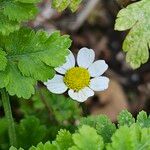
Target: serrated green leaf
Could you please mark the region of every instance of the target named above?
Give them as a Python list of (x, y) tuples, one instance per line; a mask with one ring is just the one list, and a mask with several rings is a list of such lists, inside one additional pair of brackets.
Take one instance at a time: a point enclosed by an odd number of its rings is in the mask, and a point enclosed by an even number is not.
[(38, 11), (38, 9), (36, 5), (40, 0), (17, 0), (7, 1), (4, 0), (0, 1), (0, 8), (1, 6), (0, 13), (0, 34), (4, 35), (8, 35), (13, 32), (20, 29), (20, 23), (23, 22), (30, 20), (34, 18)]
[(34, 146), (33, 146), (28, 150), (58, 150), (56, 146), (51, 144), (50, 142), (46, 142), (44, 145), (41, 141), (36, 147)]
[(25, 149), (21, 148), (18, 149), (13, 146), (12, 146), (8, 149), (11, 150), (23, 150)]
[(28, 149), (30, 146), (38, 144), (39, 142), (43, 140), (46, 134), (46, 127), (43, 125), (41, 125), (39, 119), (38, 119), (35, 117), (28, 117), (24, 119), (20, 121), (20, 123), (16, 129), (18, 145), (19, 147), (23, 147), (24, 149)]
[(12, 32), (17, 31), (15, 30), (19, 30), (20, 26), (18, 22), (7, 19), (9, 18), (5, 16), (1, 13), (0, 14), (0, 34), (4, 35), (8, 35)]
[(22, 97), (27, 99), (31, 97), (32, 94), (34, 94), (34, 90), (35, 80), (34, 80), (30, 77), (28, 77), (22, 76), (18, 69), (16, 65), (12, 64), (9, 64), (6, 70), (6, 72), (5, 76), (9, 78), (9, 82), (6, 86), (6, 90), (10, 93), (9, 94), (13, 96), (13, 95), (17, 95), (19, 98)]
[(0, 74), (3, 76), (0, 76), (0, 81), (3, 81), (0, 83), (0, 87), (6, 87), (6, 89), (9, 93), (11, 95), (17, 95), (18, 97), (22, 97), (26, 99), (28, 99), (34, 92), (34, 86), (37, 80), (44, 81), (46, 81), (54, 76), (55, 73), (54, 68), (64, 63), (66, 59), (66, 55), (69, 54), (68, 47), (70, 46), (71, 42), (71, 41), (68, 36), (60, 36), (59, 32), (56, 32), (50, 35), (48, 35), (44, 32), (41, 31), (36, 33), (35, 32), (30, 30), (31, 29), (22, 29), (18, 31), (11, 34), (7, 37), (2, 37), (3, 42), (2, 46), (7, 54), (6, 58), (7, 58), (8, 62), (5, 71), (1, 71)]
[(72, 0), (69, 7), (70, 7), (71, 11), (74, 12), (76, 11), (79, 6), (79, 4), (83, 1), (81, 0)]
[(149, 32), (150, 26), (150, 18), (149, 20), (150, 12), (150, 1), (148, 0), (142, 0), (142, 1), (134, 3), (121, 10), (118, 14), (115, 26), (115, 29), (118, 30), (122, 31), (123, 30), (131, 29), (126, 38), (123, 44), (123, 50), (128, 53), (127, 54), (126, 58), (127, 62), (129, 62), (132, 67), (136, 69), (136, 68), (140, 67), (140, 65), (146, 63), (149, 57), (149, 53), (148, 48), (150, 44), (150, 30)]
[(136, 123), (137, 123), (142, 127), (150, 127), (150, 117), (148, 117), (146, 112), (143, 111), (139, 112), (139, 113), (137, 117)]
[(33, 18), (37, 13), (37, 9), (34, 5), (34, 4), (23, 3), (17, 2), (11, 2), (9, 3), (10, 2), (6, 3), (4, 9), (3, 13), (6, 17), (7, 15), (9, 19), (15, 21), (21, 22), (22, 21), (26, 21), (30, 19), (34, 19)]
[(117, 119), (118, 121), (118, 125), (119, 127), (122, 126), (126, 125), (131, 126), (134, 122), (135, 124), (135, 120), (131, 113), (126, 110), (124, 110), (118, 115)]
[(1, 71), (5, 70), (7, 63), (6, 52), (2, 50), (4, 49), (0, 48), (0, 71)]
[(135, 124), (133, 124), (133, 125), (129, 127), (127, 126), (121, 126), (115, 133), (112, 137), (112, 143), (108, 144), (108, 147), (107, 145), (106, 150), (150, 150), (150, 128), (145, 128), (143, 129), (139, 126)]
[(62, 150), (66, 150), (73, 145), (73, 141), (71, 133), (69, 131), (61, 129), (58, 133), (57, 138), (56, 136), (56, 141), (53, 142), (54, 145), (57, 145), (58, 149)]
[(52, 6), (58, 10), (58, 11), (62, 11), (68, 7), (70, 8), (72, 12), (75, 12), (78, 7), (78, 6), (81, 2), (83, 0), (53, 0), (52, 2)]
[(95, 129), (89, 126), (85, 125), (84, 125), (80, 128), (79, 129), (79, 133), (76, 133), (72, 135), (73, 140), (75, 144), (76, 145), (71, 148), (68, 149), (71, 150), (85, 150), (86, 147), (86, 150), (102, 150), (104, 147), (104, 145), (102, 137), (99, 135), (97, 133)]
[(98, 134), (102, 136), (104, 140), (104, 142), (109, 143), (111, 141), (111, 137), (116, 130), (116, 128), (114, 124), (112, 123), (108, 117), (104, 115), (99, 115), (101, 116), (91, 116), (86, 118), (82, 118), (80, 124), (80, 126), (86, 124), (84, 125), (88, 125), (96, 129)]

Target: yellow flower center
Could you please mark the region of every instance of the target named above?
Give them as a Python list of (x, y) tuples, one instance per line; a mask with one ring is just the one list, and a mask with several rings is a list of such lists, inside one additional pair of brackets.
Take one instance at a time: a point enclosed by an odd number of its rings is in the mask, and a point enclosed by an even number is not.
[(74, 91), (78, 91), (89, 85), (90, 79), (90, 75), (87, 69), (80, 67), (74, 67), (70, 69), (65, 73), (64, 80), (65, 84), (71, 89), (76, 90)]

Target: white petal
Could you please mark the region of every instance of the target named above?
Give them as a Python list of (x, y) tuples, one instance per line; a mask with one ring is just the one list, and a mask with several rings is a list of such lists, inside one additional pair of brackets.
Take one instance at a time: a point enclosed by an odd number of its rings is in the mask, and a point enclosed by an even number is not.
[(94, 95), (94, 91), (88, 87), (86, 87), (81, 91), (88, 97), (86, 98), (93, 96)]
[(101, 75), (108, 69), (108, 65), (106, 64), (104, 60), (98, 60), (96, 61), (91, 65), (90, 66), (88, 70), (89, 70), (91, 76), (93, 77), (97, 77)]
[(68, 91), (68, 95), (73, 99), (79, 102), (83, 102), (87, 100), (88, 98), (89, 97), (94, 95), (94, 91), (87, 87), (85, 87), (85, 88), (81, 90), (78, 92), (76, 92), (71, 89)]
[(95, 52), (91, 49), (85, 48), (83, 48), (79, 50), (77, 57), (77, 62), (78, 66), (82, 67), (87, 68), (92, 64), (95, 58)]
[(66, 57), (66, 63), (59, 67), (56, 67), (55, 69), (58, 73), (65, 74), (66, 71), (71, 68), (75, 66), (75, 58), (72, 52), (70, 50), (70, 54)]
[(68, 87), (64, 84), (63, 80), (63, 76), (59, 75), (55, 75), (53, 79), (49, 80), (48, 81), (44, 83), (47, 87), (49, 91), (56, 94), (60, 94), (64, 93), (67, 89)]
[(90, 84), (90, 88), (95, 91), (102, 91), (108, 88), (109, 80), (109, 78), (103, 76), (99, 76), (101, 77), (98, 77), (91, 79)]

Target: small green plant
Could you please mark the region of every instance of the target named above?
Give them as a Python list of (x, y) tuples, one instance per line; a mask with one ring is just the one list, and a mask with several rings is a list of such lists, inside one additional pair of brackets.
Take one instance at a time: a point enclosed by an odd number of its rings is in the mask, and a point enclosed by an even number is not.
[[(61, 129), (58, 133), (55, 140), (51, 142), (49, 141), (48, 141), (44, 144), (41, 142), (35, 146), (30, 147), (29, 150), (52, 150), (84, 150), (85, 148), (88, 150), (105, 150), (103, 149), (110, 150), (150, 150), (150, 116), (147, 116), (146, 112), (142, 111), (139, 113), (136, 119), (134, 119), (132, 115), (126, 110), (124, 110), (119, 114), (118, 119), (118, 124), (116, 125), (111, 122), (108, 117), (104, 115), (96, 116), (92, 116), (84, 118), (81, 119), (78, 128), (75, 132), (71, 134), (70, 132), (65, 129)], [(19, 150), (16, 148), (11, 146), (10, 150)], [(22, 148), (18, 149), (22, 150)]]

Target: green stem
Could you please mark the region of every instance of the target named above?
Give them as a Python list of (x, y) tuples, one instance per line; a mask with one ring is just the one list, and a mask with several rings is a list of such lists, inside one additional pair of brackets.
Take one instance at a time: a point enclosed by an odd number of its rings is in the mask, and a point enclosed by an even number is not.
[(5, 114), (8, 124), (8, 131), (10, 143), (11, 146), (16, 146), (17, 148), (16, 137), (15, 126), (14, 121), (12, 115), (11, 107), (10, 105), (9, 96), (7, 92), (6, 93), (5, 89), (2, 89), (1, 92), (2, 96), (2, 100)]

